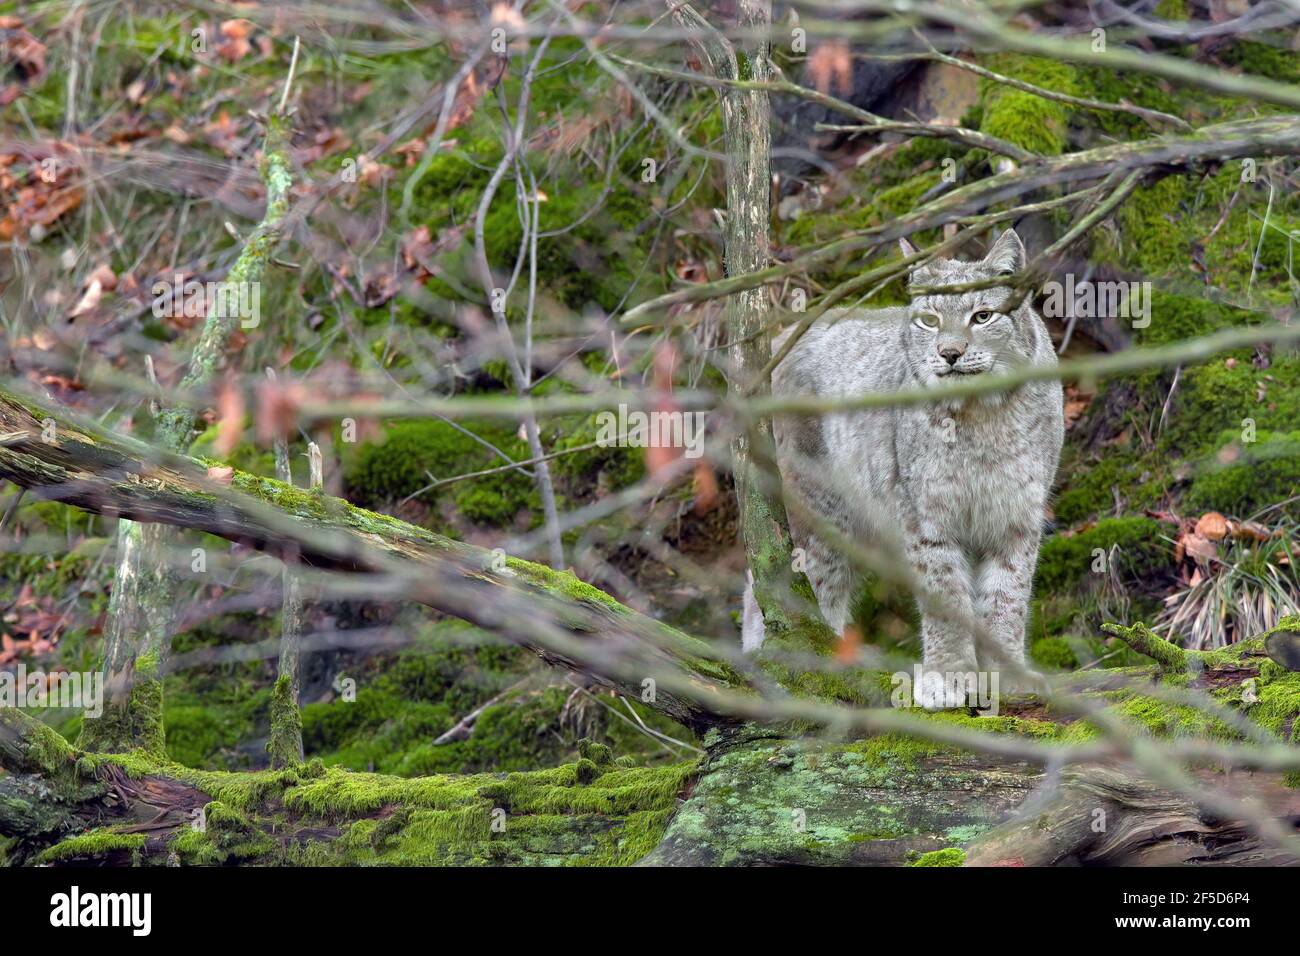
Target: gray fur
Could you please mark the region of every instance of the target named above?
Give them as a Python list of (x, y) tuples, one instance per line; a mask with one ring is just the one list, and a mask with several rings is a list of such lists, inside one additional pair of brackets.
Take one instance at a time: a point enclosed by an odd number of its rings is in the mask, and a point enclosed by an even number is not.
[[(992, 670), (1008, 662), (1023, 665), (1027, 609), (1045, 511), (1063, 440), (1063, 395), (1058, 381), (1039, 381), (1004, 392), (964, 399), (805, 418), (779, 417), (774, 424), (779, 465), (791, 504), (791, 528), (826, 623), (838, 633), (846, 626), (856, 582), (847, 557), (816, 532), (823, 521), (847, 539), (906, 564), (926, 593), (961, 617), (983, 623), (989, 640), (981, 641), (932, 602), (921, 601), (924, 669), (956, 674)], [(1056, 365), (1056, 356), (1046, 328), (1028, 300), (1011, 314), (1002, 313), (1012, 290), (1000, 287), (958, 294), (915, 296), (907, 308), (829, 312), (808, 330), (773, 374), (773, 394), (854, 395), (934, 385), (957, 374), (1002, 373), (1022, 365)], [(912, 274), (912, 286), (953, 285), (1017, 271), (1024, 263), (1024, 249), (1015, 231), (1007, 231), (979, 263), (937, 260)], [(761, 645), (761, 615), (746, 614), (746, 648)], [(960, 704), (939, 692), (922, 700), (928, 707)], [(982, 310), (994, 315), (981, 325), (971, 319)], [(799, 505), (818, 520), (799, 520)]]

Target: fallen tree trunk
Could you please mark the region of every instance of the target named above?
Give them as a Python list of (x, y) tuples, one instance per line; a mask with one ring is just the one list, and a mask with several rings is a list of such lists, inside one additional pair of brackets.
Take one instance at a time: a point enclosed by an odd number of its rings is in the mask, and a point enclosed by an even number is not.
[[(0, 835), (16, 839), (11, 863), (323, 865), (328, 864), (483, 865), (988, 865), (1274, 865), (1300, 862), (1257, 838), (1242, 822), (1218, 819), (1124, 767), (1089, 766), (1057, 780), (1030, 762), (985, 757), (892, 736), (840, 743), (789, 737), (748, 726), (717, 739), (701, 762), (657, 767), (623, 767), (604, 746), (582, 742), (578, 762), (534, 772), (402, 778), (322, 767), (318, 761), (277, 771), (238, 773), (191, 770), (146, 754), (88, 755), (67, 751), (68, 765), (55, 773), (0, 776)], [(1279, 819), (1300, 823), (1300, 791), (1283, 785), (1278, 773), (1235, 774), (1228, 785)]]
[[(313, 568), (403, 579), (402, 595), (529, 645), (550, 663), (584, 673), (598, 683), (642, 699), (675, 720), (700, 731), (725, 719), (695, 698), (724, 690), (746, 690), (750, 684), (704, 642), (635, 612), (568, 573), (486, 551), (320, 494), (243, 473), (234, 473), (228, 486), (210, 476), (206, 463), (160, 450), (83, 422), (38, 401), (0, 389), (0, 475), (42, 497), (97, 513), (201, 531)], [(521, 637), (545, 629), (539, 611), (549, 611), (562, 626), (547, 631), (551, 639), (544, 644)], [(661, 677), (667, 673), (689, 683), (693, 696), (678, 694)], [(610, 665), (594, 671), (582, 661), (589, 657)], [(383, 590), (368, 582), (365, 595), (381, 599)], [(567, 655), (563, 649), (582, 644), (584, 657)], [(647, 695), (646, 679), (656, 679), (652, 694)]]

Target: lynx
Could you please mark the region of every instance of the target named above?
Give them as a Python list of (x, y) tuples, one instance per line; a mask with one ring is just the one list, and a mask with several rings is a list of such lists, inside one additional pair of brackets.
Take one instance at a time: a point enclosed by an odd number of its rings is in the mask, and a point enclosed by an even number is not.
[[(924, 671), (939, 674), (969, 674), (1006, 667), (1023, 672), (1026, 617), (1046, 507), (1063, 440), (1063, 395), (1059, 382), (1039, 380), (994, 393), (813, 417), (779, 416), (774, 423), (778, 463), (789, 503), (791, 530), (826, 624), (838, 633), (847, 626), (856, 581), (845, 549), (831, 542), (838, 538), (905, 562), (918, 591)], [(926, 294), (916, 287), (960, 284), (1018, 272), (1026, 254), (1017, 232), (1008, 229), (980, 262), (937, 259), (911, 272), (912, 301), (904, 308), (827, 312), (799, 340), (772, 375), (776, 395), (849, 396), (929, 387), (1030, 366), (1056, 366), (1056, 356), (1048, 331), (1028, 300), (1007, 312), (1013, 291), (1005, 286), (960, 293)], [(960, 706), (956, 685), (945, 679), (915, 690), (926, 708)], [(748, 651), (763, 643), (763, 620), (747, 587), (742, 641)], [(905, 256), (916, 252), (906, 240), (900, 241)]]

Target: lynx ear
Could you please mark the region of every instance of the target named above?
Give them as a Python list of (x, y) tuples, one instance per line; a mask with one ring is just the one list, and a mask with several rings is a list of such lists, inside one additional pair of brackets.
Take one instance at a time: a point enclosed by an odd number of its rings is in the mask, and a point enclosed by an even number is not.
[(1007, 229), (995, 242), (983, 261), (983, 265), (996, 275), (1012, 274), (1021, 270), (1025, 264), (1026, 256), (1024, 245), (1014, 229)]
[(904, 257), (909, 257), (914, 255), (918, 252), (913, 245), (905, 238), (900, 237), (899, 242), (900, 249)]

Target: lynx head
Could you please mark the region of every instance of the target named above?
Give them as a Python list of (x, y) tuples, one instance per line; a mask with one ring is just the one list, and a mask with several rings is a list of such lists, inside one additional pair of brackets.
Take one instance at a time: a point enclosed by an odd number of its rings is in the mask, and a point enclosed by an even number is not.
[[(951, 376), (975, 375), (989, 372), (999, 373), (1026, 362), (1032, 357), (1036, 335), (1031, 325), (1037, 320), (1027, 299), (1011, 314), (1004, 311), (1015, 292), (1010, 286), (999, 286), (966, 292), (934, 295), (915, 290), (908, 311), (908, 323), (904, 336), (904, 348), (910, 368), (920, 383), (928, 386)], [(962, 284), (1016, 273), (1024, 266), (1026, 255), (1022, 242), (1014, 229), (1007, 229), (994, 244), (984, 259), (973, 263), (938, 258), (912, 271), (909, 282), (911, 288)], [(916, 250), (905, 238), (899, 241), (904, 255), (914, 255)]]

